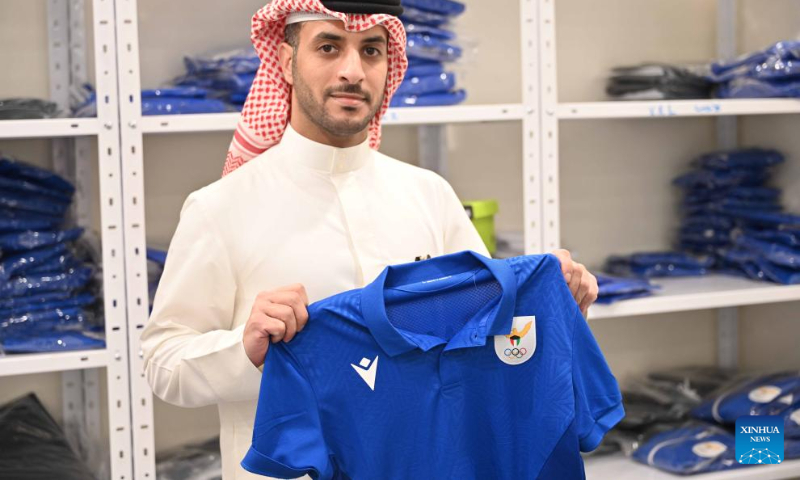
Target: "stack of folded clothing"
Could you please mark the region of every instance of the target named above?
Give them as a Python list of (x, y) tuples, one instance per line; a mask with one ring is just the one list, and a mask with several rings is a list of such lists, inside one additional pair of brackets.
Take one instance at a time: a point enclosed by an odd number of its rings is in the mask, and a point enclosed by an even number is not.
[(84, 235), (81, 228), (62, 229), (75, 188), (57, 174), (0, 155), (0, 351), (7, 353), (54, 351), (103, 347), (102, 330), (94, 305), (101, 280), (97, 278), (98, 266), (88, 263), (74, 243)]
[(626, 100), (653, 100), (710, 98), (714, 84), (703, 76), (694, 72), (690, 68), (656, 63), (649, 63), (639, 65), (614, 68), (607, 84), (606, 91), (609, 96), (615, 99)]
[(207, 99), (214, 99), (234, 107), (240, 111), (244, 104), (260, 64), (260, 60), (253, 47), (222, 53), (207, 57), (197, 56), (184, 56), (185, 74), (174, 79), (171, 83), (176, 87), (191, 87), (207, 93)]
[(646, 279), (617, 277), (608, 275), (598, 274), (596, 276), (599, 288), (598, 297), (596, 303), (601, 304), (610, 304), (618, 301), (649, 296), (660, 287), (653, 285)]
[(709, 78), (717, 84), (716, 96), (723, 98), (751, 98), (800, 97), (800, 40), (779, 42), (761, 51), (743, 56), (733, 61), (713, 63), (710, 68), (711, 72)]
[(404, 80), (392, 98), (391, 107), (416, 106), (440, 106), (457, 104), (465, 101), (466, 93), (463, 89), (456, 89), (455, 74), (445, 67), (462, 57), (463, 49), (457, 44), (456, 35), (448, 25), (451, 20), (464, 12), (466, 5), (452, 0), (403, 0), (404, 13), (401, 17), (407, 32), (407, 52), (409, 67)]
[[(202, 88), (187, 86), (177, 86), (158, 89), (141, 90), (141, 101), (142, 115), (146, 116), (155, 115), (166, 115), (212, 113), (222, 113), (236, 111), (236, 106), (227, 103), (217, 98), (212, 98), (212, 92)], [(86, 91), (82, 103), (73, 109), (73, 116), (78, 117), (93, 117), (97, 116), (96, 105), (96, 95), (90, 86), (85, 86)]]
[(750, 148), (732, 151), (708, 153), (694, 161), (695, 171), (678, 177), (674, 183), (684, 190), (683, 208), (685, 215), (679, 237), (680, 248), (690, 252), (712, 254), (716, 257), (716, 268), (720, 271), (783, 284), (800, 284), (800, 216), (783, 213), (780, 190), (768, 186), (774, 167), (784, 162), (784, 157), (779, 151)]
[(665, 252), (645, 252), (622, 256), (615, 255), (608, 258), (604, 267), (604, 271), (623, 277), (648, 278), (653, 278), (706, 275), (713, 264), (713, 258), (706, 256), (698, 256), (676, 251), (669, 251)]

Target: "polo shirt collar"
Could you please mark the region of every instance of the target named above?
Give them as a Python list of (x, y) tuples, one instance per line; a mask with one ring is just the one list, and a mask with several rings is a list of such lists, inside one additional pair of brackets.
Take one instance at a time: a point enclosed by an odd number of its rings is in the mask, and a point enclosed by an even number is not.
[[(481, 346), (485, 345), (487, 336), (508, 333), (511, 328), (516, 301), (516, 277), (511, 267), (504, 260), (493, 260), (470, 250), (446, 255), (423, 261), (386, 267), (374, 281), (362, 289), (362, 314), (368, 329), (384, 351), (392, 357), (419, 348), (425, 351), (447, 342), (446, 350)], [(477, 269), (483, 274), (489, 275), (500, 284), (502, 293), (493, 308), (482, 311), (466, 323), (463, 328), (448, 341), (395, 328), (389, 321), (385, 305), (384, 292), (386, 288), (430, 280), (432, 276), (456, 275)]]

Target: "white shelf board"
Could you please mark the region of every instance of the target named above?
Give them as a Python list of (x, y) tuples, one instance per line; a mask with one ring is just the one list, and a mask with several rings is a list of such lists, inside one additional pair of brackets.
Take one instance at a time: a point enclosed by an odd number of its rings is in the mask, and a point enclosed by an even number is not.
[(0, 120), (0, 138), (33, 138), (66, 137), (96, 135), (100, 130), (100, 126), (99, 121), (95, 118), (64, 118), (62, 119), (7, 120)]
[(91, 350), (48, 353), (24, 354), (17, 354), (0, 357), (0, 377), (16, 375), (51, 372), (58, 372), (72, 370), (103, 367), (108, 365), (110, 353), (105, 349)]
[[(523, 119), (524, 114), (522, 105), (516, 104), (502, 104), (500, 105), (490, 105), (439, 107), (399, 108), (390, 109), (384, 117), (384, 125), (412, 125), (511, 121)], [(203, 132), (220, 131), (234, 131), (239, 118), (239, 113), (224, 113), (222, 114), (200, 114), (149, 116), (142, 117), (141, 122), (142, 133), (153, 133)]]
[(707, 100), (640, 101), (613, 101), (574, 103), (560, 103), (557, 108), (558, 119), (603, 119), (626, 118), (660, 118), (710, 116), (784, 114), (800, 113), (800, 99), (711, 99)]
[(586, 480), (674, 480), (682, 478), (689, 478), (697, 480), (772, 480), (800, 478), (800, 460), (791, 460), (779, 465), (759, 465), (726, 471), (692, 475), (688, 477), (670, 474), (636, 462), (621, 455), (611, 455), (599, 457), (592, 457), (585, 460)]
[(697, 277), (669, 278), (652, 280), (652, 283), (662, 287), (653, 296), (623, 301), (609, 305), (595, 305), (590, 308), (589, 320), (604, 318), (663, 313), (728, 307), (781, 302), (800, 300), (800, 286), (785, 286), (764, 282), (759, 282), (733, 276), (721, 275), (708, 275)]

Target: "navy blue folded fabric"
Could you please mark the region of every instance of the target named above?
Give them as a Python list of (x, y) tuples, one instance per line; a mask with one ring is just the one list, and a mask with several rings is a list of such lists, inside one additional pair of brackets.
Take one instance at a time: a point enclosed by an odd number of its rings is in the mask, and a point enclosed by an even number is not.
[(783, 372), (758, 377), (740, 382), (709, 399), (692, 411), (692, 415), (696, 418), (725, 425), (734, 424), (737, 418), (751, 414), (753, 409), (760, 408), (800, 388), (800, 374), (796, 372)]
[(703, 473), (726, 470), (742, 467), (735, 459), (735, 436), (720, 428), (712, 425), (698, 425), (696, 426), (684, 427), (658, 434), (653, 437), (632, 454), (635, 461), (669, 472), (682, 475)]

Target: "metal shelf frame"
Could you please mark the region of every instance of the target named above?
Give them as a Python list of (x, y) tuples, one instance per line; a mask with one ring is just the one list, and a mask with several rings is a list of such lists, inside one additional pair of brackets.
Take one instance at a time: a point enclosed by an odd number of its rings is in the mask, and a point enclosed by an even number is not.
[[(97, 75), (94, 81), (99, 101), (96, 118), (0, 121), (0, 139), (50, 138), (55, 171), (72, 180), (76, 189), (71, 215), (79, 226), (89, 227), (93, 188), (99, 188), (101, 226), (106, 349), (0, 357), (0, 386), (2, 377), (61, 371), (65, 430), (73, 445), (99, 477), (120, 480), (134, 479), (131, 458), (129, 370), (126, 304), (121, 173), (119, 149), (116, 46), (113, 0), (47, 0), (48, 59), (50, 75), (50, 98), (65, 111), (69, 111), (69, 86), (87, 82), (85, 8), (88, 2), (92, 9), (93, 50)], [(100, 368), (105, 368), (108, 412), (108, 445), (101, 441)], [(91, 138), (97, 141), (99, 187), (91, 179)]]

